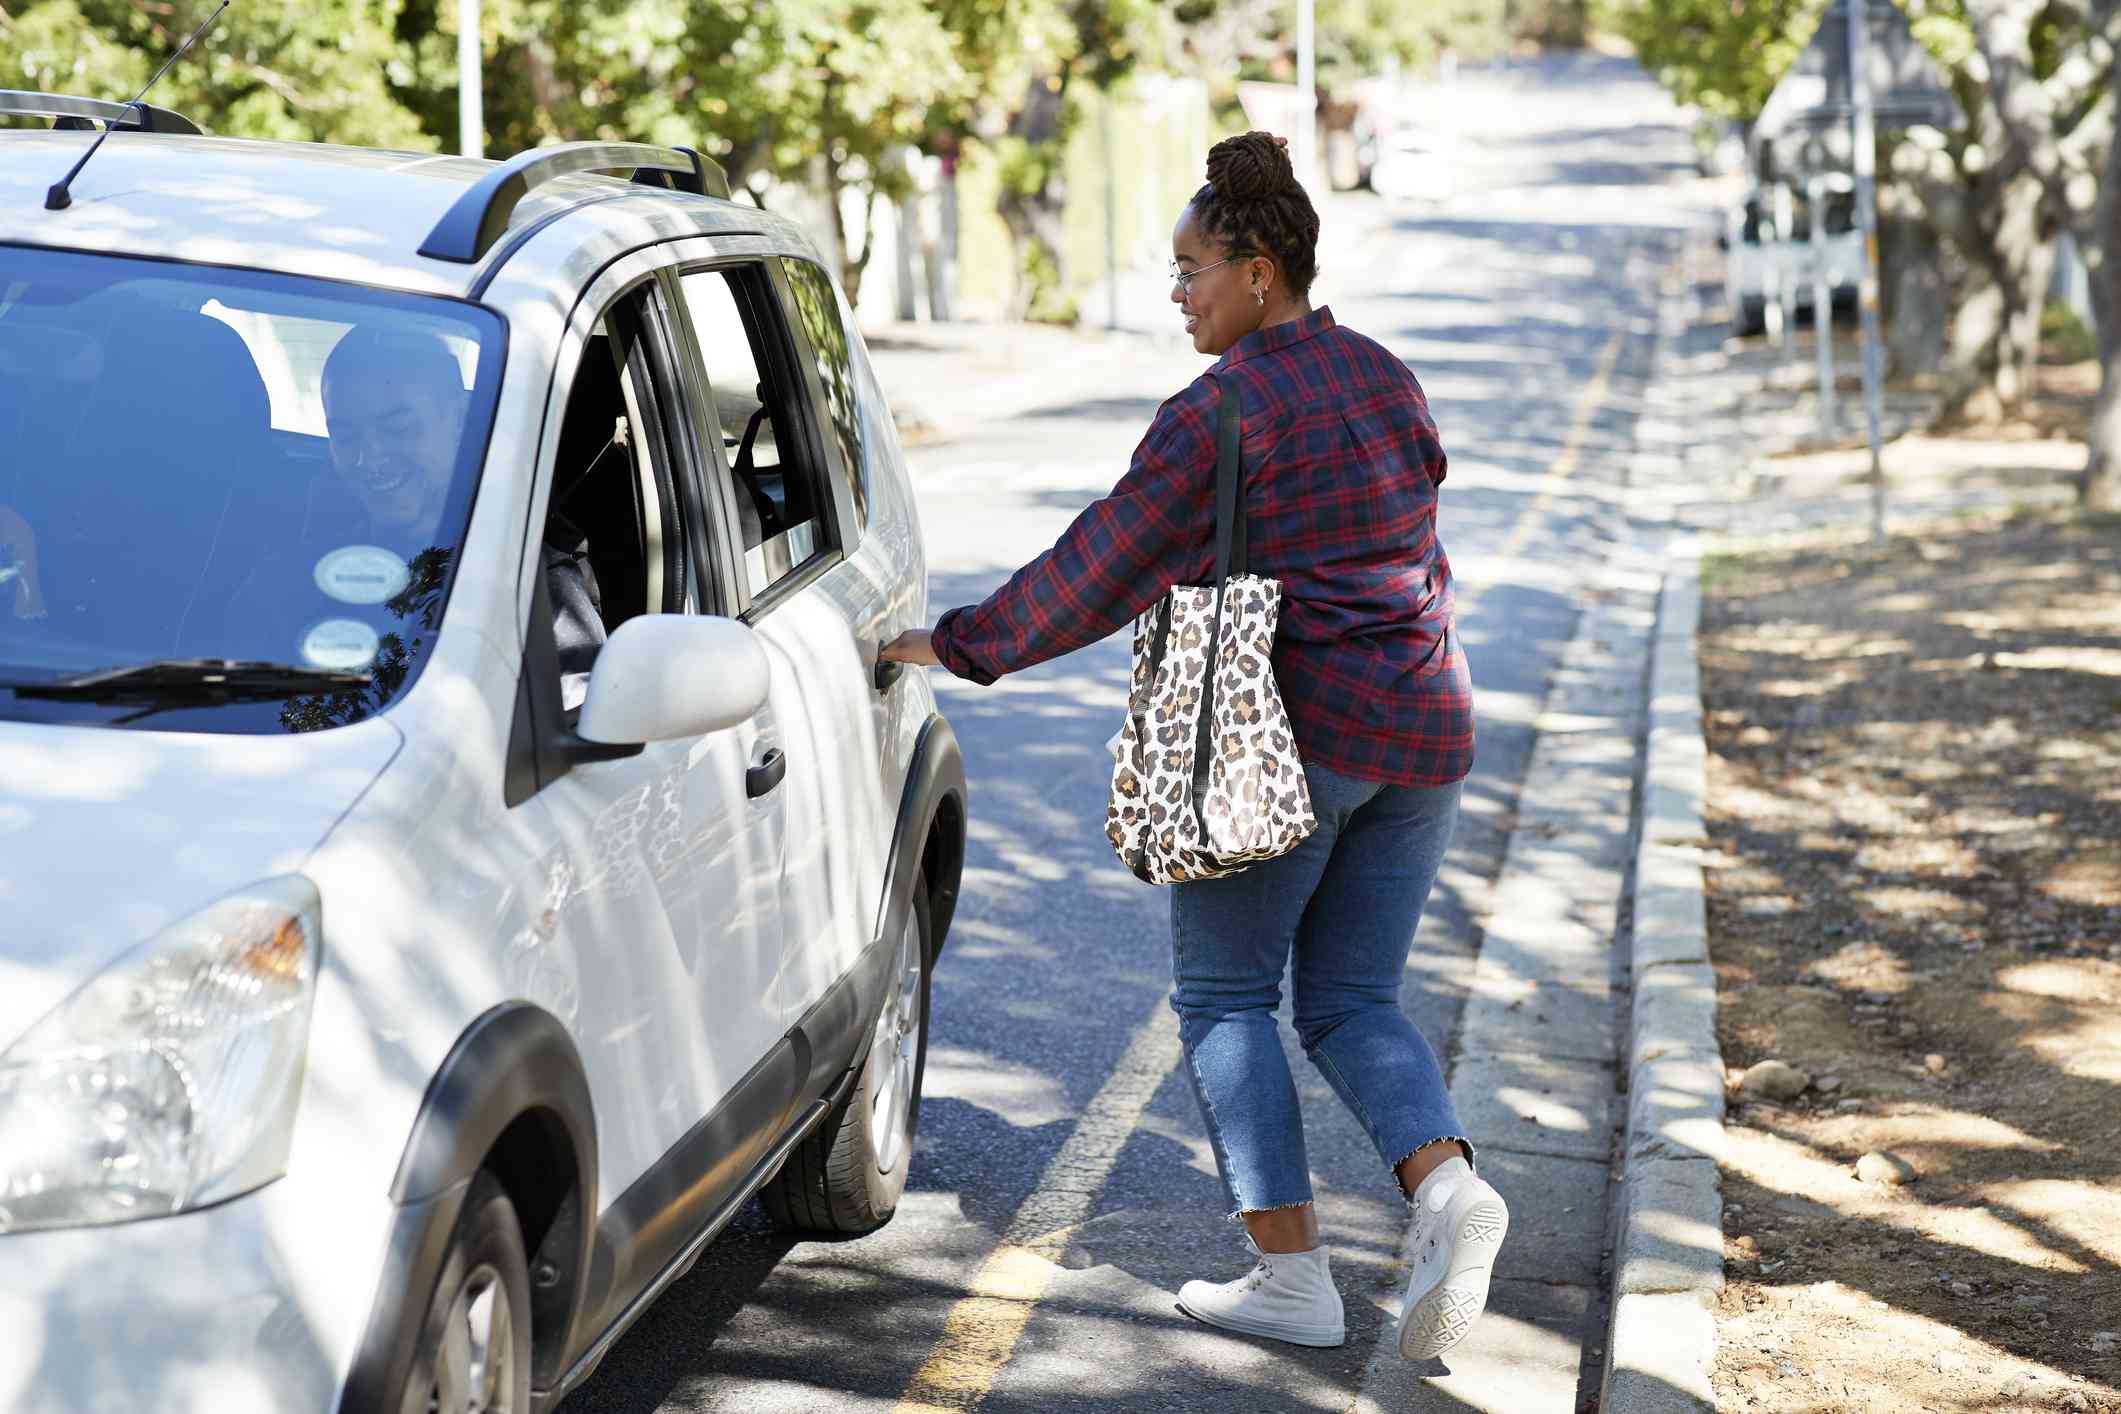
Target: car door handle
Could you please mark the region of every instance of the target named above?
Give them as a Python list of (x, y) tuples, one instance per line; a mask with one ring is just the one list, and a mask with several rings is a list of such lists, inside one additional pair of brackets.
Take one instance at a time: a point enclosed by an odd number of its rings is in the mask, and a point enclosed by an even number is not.
[(786, 754), (779, 748), (771, 748), (760, 762), (748, 768), (746, 774), (747, 797), (755, 799), (764, 796), (777, 787), (785, 777), (787, 765)]
[(873, 685), (878, 692), (884, 692), (893, 687), (903, 674), (906, 665), (903, 661), (889, 660), (882, 657), (882, 649), (889, 640), (879, 640), (878, 653), (873, 672)]

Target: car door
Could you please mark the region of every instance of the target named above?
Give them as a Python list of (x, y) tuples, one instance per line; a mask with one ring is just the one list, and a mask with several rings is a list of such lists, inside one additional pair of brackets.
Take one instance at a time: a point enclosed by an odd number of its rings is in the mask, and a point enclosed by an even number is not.
[(812, 665), (811, 711), (831, 714), (841, 769), (862, 785), (834, 796), (835, 828), (850, 845), (860, 897), (880, 905), (885, 867), (912, 745), (926, 723), (932, 701), (898, 665), (878, 665), (876, 648), (905, 629), (926, 623), (927, 572), (896, 434), (846, 302), (825, 269), (809, 257), (783, 254), (777, 261), (775, 285), (824, 439), (822, 467), (843, 522), (841, 559), (804, 591), (821, 623), (818, 632), (854, 645), (861, 671), (825, 673), (822, 663)]
[(733, 533), (742, 617), (759, 633), (773, 666), (771, 708), (785, 735), (788, 843), (783, 875), (784, 958), (780, 998), (794, 1023), (855, 963), (874, 928), (883, 856), (872, 829), (852, 827), (881, 809), (870, 681), (874, 645), (865, 650), (829, 584), (845, 569), (854, 518), (828, 461), (829, 422), (822, 414), (787, 315), (788, 296), (777, 259), (731, 242), (731, 256), (680, 266), (674, 284), (710, 397), (720, 456), (716, 471)]
[[(698, 1158), (684, 1147), (787, 1031), (777, 987), (785, 941), (779, 883), (788, 827), (775, 769), (780, 735), (770, 706), (749, 723), (692, 739), (653, 743), (618, 759), (577, 762), (522, 803), (548, 846), (542, 865), (544, 951), (565, 961), (579, 1002), (573, 1025), (597, 1110), (601, 1190), (608, 1208), (661, 1162), (690, 1167)], [(525, 671), (558, 674), (565, 730), (578, 712), (599, 641), (637, 613), (722, 612), (732, 607), (713, 508), (703, 502), (690, 423), (692, 391), (671, 355), (661, 286), (650, 276), (621, 291), (596, 286), (571, 323), (548, 411), (548, 437), (523, 562), (532, 584)], [(741, 1170), (769, 1135), (753, 1124), (735, 1153), (720, 1145), (712, 1161)], [(770, 1097), (750, 1096), (747, 1109), (771, 1110)], [(539, 663), (544, 641), (558, 651)]]

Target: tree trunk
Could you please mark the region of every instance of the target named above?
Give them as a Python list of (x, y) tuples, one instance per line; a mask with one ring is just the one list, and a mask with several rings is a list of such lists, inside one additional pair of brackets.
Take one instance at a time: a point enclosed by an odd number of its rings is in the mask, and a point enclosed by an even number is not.
[(2114, 320), (2102, 321), (2098, 335), (2102, 382), (2088, 431), (2089, 455), (2078, 486), (2080, 504), (2089, 510), (2121, 511), (2121, 331), (2112, 327)]
[(1054, 192), (1059, 183), (1048, 183), (1045, 188), (1027, 193), (1005, 188), (996, 206), (1008, 229), (1016, 259), (1009, 317), (1019, 321), (1038, 319), (1067, 323), (1064, 208)]
[(938, 204), (936, 228), (923, 249), (930, 318), (940, 323), (955, 320), (959, 229), (959, 215), (956, 170), (958, 151), (954, 142), (942, 158), (937, 195)]
[(922, 195), (916, 188), (898, 198), (895, 204), (895, 255), (894, 314), (899, 321), (910, 322), (917, 318), (919, 298), (919, 257), (928, 244), (922, 210)]
[(1900, 378), (1934, 374), (1943, 365), (1948, 315), (1948, 288), (1944, 273), (1940, 240), (1934, 228), (1924, 220), (1918, 200), (1898, 184), (1887, 183), (1880, 188), (1881, 302), (1889, 376)]
[[(2121, 131), (2110, 139), (2092, 230), (2082, 243), (2092, 278), (2092, 297), (2102, 378), (2088, 433), (2089, 455), (2078, 485), (2080, 503), (2091, 510), (2121, 511)], [(2121, 65), (2117, 65), (2114, 81), (2117, 98), (2121, 96)]]
[(525, 79), (532, 98), (537, 130), (541, 136), (569, 138), (577, 136), (561, 112), (565, 97), (557, 72), (557, 57), (550, 43), (543, 38), (533, 37), (524, 45), (523, 54)]
[(1010, 314), (1017, 321), (1038, 317), (1066, 323), (1065, 181), (1059, 174), (1062, 144), (1065, 140), (1065, 78), (1033, 77), (1023, 105), (1010, 122), (1009, 135), (1021, 144), (1005, 167), (997, 209), (1008, 230), (1015, 259)]
[(2044, 187), (2034, 175), (2021, 171), (1997, 184), (1983, 176), (1961, 208), (1966, 218), (1958, 229), (1944, 232), (1958, 248), (1962, 269), (1947, 368), (1947, 411), (1984, 421), (2018, 408), (2028, 394), (2039, 347), (2039, 321), (2052, 271), (2053, 240), (2043, 221)]
[(876, 192), (872, 183), (863, 183), (858, 189), (861, 216), (858, 230), (860, 255), (855, 255), (846, 218), (844, 197), (848, 190), (839, 163), (828, 154), (822, 157), (825, 193), (840, 260), (841, 285), (850, 308), (857, 308), (862, 280), (874, 249), (874, 215)]

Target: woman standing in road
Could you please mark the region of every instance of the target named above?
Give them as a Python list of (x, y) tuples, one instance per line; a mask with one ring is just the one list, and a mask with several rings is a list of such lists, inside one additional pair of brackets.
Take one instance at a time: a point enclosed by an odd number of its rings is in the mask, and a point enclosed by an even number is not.
[(1474, 750), (1470, 675), (1452, 620), (1452, 579), (1434, 524), (1446, 460), (1419, 385), (1400, 359), (1308, 303), (1320, 223), (1279, 138), (1255, 131), (1214, 145), (1203, 185), (1174, 228), (1173, 296), (1197, 350), (1219, 361), (1158, 411), (1124, 478), (991, 597), (887, 644), (885, 655), (984, 683), (1097, 641), (1142, 613), (1171, 587), (1212, 578), (1217, 395), (1240, 399), (1251, 571), (1281, 580), (1283, 599), (1273, 658), (1319, 825), (1295, 850), (1232, 875), (1173, 885), (1174, 992), (1184, 1052), (1227, 1194), (1259, 1257), (1249, 1276), (1227, 1282), (1188, 1281), (1179, 1294), (1181, 1309), (1212, 1325), (1316, 1347), (1345, 1341), (1343, 1309), (1318, 1232), (1296, 1090), (1276, 1031), (1281, 979), (1294, 947), (1294, 1024), (1308, 1056), (1360, 1121), (1414, 1210), (1416, 1255), (1397, 1336), (1404, 1355), (1425, 1359), (1455, 1345), (1481, 1310), (1508, 1215), (1499, 1194), (1477, 1177), (1435, 1054), (1399, 1008), (1400, 986), (1415, 930), (1453, 829)]

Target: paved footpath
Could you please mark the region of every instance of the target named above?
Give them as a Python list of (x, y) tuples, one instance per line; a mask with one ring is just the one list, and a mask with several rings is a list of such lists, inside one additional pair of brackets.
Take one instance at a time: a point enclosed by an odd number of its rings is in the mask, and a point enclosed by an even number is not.
[[(1391, 209), (1366, 197), (1332, 202), (1318, 296), (1412, 363), (1428, 391), (1452, 459), (1441, 512), (1479, 694), (1482, 757), (1406, 978), (1407, 1014), (1449, 1057), (1454, 1095), (1515, 1220), (1487, 1320), (1449, 1359), (1410, 1367), (1390, 1351), (1407, 1219), (1380, 1161), (1290, 1039), (1324, 1228), (1350, 1318), (1347, 1346), (1316, 1352), (1220, 1334), (1176, 1313), (1169, 1294), (1188, 1277), (1239, 1275), (1248, 1259), (1229, 1227), (1168, 1011), (1167, 900), (1116, 865), (1099, 829), (1128, 664), (1124, 635), (985, 689), (936, 680), (967, 753), (973, 812), (964, 901), (937, 976), (926, 1100), (907, 1198), (892, 1225), (859, 1243), (792, 1243), (746, 1213), (620, 1344), (568, 1413), (863, 1411), (1499, 1411), (1568, 1414), (1595, 1399), (1601, 1377), (1623, 974), (1616, 972), (1656, 581), (1651, 547), (1626, 511), (1678, 228), (1694, 219), (1684, 124), (1641, 73), (1622, 61), (1546, 60), (1465, 78), (1437, 110), (1467, 128), (1463, 193), (1450, 203)], [(1117, 478), (1156, 405), (1204, 366), (1176, 337), (882, 330), (875, 356), (889, 391), (956, 435), (912, 450), (937, 609), (981, 597)]]

